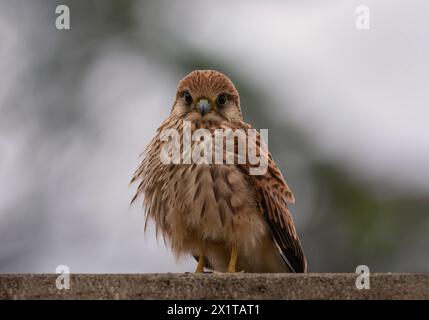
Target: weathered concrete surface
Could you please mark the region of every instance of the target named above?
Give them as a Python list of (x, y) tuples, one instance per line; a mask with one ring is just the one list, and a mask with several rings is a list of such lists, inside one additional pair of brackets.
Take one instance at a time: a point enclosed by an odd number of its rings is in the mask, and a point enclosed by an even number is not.
[(57, 290), (56, 285), (57, 274), (0, 274), (0, 299), (429, 299), (429, 274), (370, 274), (370, 290), (357, 290), (355, 284), (357, 274), (206, 274), (72, 274), (70, 278), (70, 290)]

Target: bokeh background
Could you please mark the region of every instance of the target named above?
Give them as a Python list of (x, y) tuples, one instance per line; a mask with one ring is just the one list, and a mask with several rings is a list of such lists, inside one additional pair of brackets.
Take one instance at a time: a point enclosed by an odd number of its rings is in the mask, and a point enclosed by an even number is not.
[[(175, 261), (161, 240), (156, 240), (152, 229), (144, 235), (142, 205), (129, 206), (135, 187), (127, 184), (139, 161), (138, 156), (170, 110), (178, 81), (193, 69), (216, 69), (225, 73), (234, 81), (241, 95), (245, 119), (256, 127), (269, 129), (269, 148), (298, 199), (291, 209), (312, 272), (354, 272), (357, 265), (367, 264), (372, 272), (420, 272), (429, 270), (429, 18), (429, 3), (423, 0), (309, 1), (142, 1), (102, 0), (98, 1), (0, 0), (0, 272), (54, 272), (57, 265), (66, 264), (72, 272), (173, 272), (194, 271), (192, 260)], [(67, 3), (71, 12), (71, 30), (58, 31), (55, 27), (55, 7)], [(370, 7), (370, 30), (357, 30), (355, 8), (363, 3)]]

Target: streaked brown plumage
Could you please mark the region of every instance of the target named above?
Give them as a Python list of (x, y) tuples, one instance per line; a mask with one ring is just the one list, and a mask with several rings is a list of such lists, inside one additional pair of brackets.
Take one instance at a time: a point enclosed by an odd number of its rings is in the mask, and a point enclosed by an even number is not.
[[(270, 154), (268, 152), (268, 171), (262, 175), (249, 175), (250, 163), (241, 164), (162, 164), (159, 156), (163, 143), (160, 138), (160, 131), (172, 127), (182, 133), (183, 120), (191, 121), (192, 129), (205, 128), (213, 133), (215, 129), (248, 129), (252, 127), (243, 121), (241, 112), (239, 94), (230, 80), (223, 74), (211, 70), (193, 71), (180, 81), (171, 114), (162, 124), (143, 154), (143, 160), (133, 176), (132, 182), (140, 181), (134, 200), (143, 193), (146, 217), (154, 220), (157, 232), (161, 231), (176, 256), (187, 254), (192, 255), (199, 261), (197, 271), (203, 271), (203, 265), (216, 271), (275, 272), (306, 272), (307, 264), (287, 205), (294, 202), (294, 197)], [(202, 98), (210, 104), (209, 113), (201, 112), (196, 103)], [(225, 105), (221, 107), (218, 102), (220, 95), (227, 97)], [(259, 136), (255, 147), (260, 148)]]

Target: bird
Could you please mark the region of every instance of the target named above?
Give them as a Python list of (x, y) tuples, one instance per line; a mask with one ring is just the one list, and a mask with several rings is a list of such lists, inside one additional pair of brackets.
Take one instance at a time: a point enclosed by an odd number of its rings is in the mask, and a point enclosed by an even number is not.
[[(254, 128), (243, 120), (239, 93), (231, 80), (223, 73), (213, 70), (194, 70), (179, 81), (173, 106), (169, 115), (162, 123), (141, 155), (142, 159), (131, 179), (131, 183), (138, 183), (132, 203), (142, 195), (145, 214), (145, 231), (149, 219), (154, 221), (157, 238), (160, 232), (176, 258), (183, 256), (193, 257), (197, 264), (195, 272), (200, 273), (205, 271), (227, 273), (243, 272), (250, 273), (307, 273), (307, 261), (288, 206), (296, 201), (294, 196), (268, 150), (261, 147), (266, 145), (258, 133), (256, 141), (253, 145), (259, 155), (267, 155), (267, 170), (262, 174), (251, 174), (253, 166), (247, 159), (237, 163), (186, 163), (182, 162), (168, 163), (161, 161), (162, 150), (168, 142), (161, 136), (168, 130), (177, 130), (180, 142), (184, 143), (184, 123), (189, 123), (192, 130), (205, 129), (212, 134), (218, 130), (238, 130), (243, 134), (239, 137), (246, 139), (246, 131)], [(191, 141), (191, 152), (196, 145), (198, 141)], [(232, 150), (237, 161), (237, 145)], [(183, 151), (184, 147), (180, 146), (178, 151)]]

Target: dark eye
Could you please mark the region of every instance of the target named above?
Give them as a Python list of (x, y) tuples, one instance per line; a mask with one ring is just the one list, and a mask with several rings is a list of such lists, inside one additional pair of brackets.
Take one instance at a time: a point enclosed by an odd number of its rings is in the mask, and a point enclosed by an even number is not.
[(183, 96), (184, 99), (187, 104), (190, 105), (193, 101), (192, 97), (189, 93), (188, 91), (184, 91)]
[(224, 94), (222, 94), (217, 97), (217, 101), (216, 101), (219, 106), (224, 106), (226, 103), (228, 99), (226, 95)]

